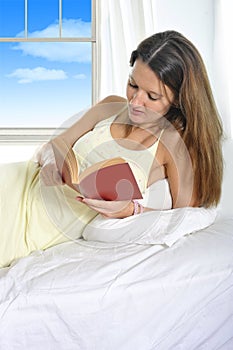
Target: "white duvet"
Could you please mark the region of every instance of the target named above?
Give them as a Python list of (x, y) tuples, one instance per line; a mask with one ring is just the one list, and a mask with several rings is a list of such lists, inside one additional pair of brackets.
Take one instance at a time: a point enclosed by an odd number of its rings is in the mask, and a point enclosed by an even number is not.
[[(103, 223), (97, 219), (95, 232), (91, 226), (85, 233), (86, 240), (80, 238), (75, 242), (65, 243), (45, 251), (39, 251), (17, 261), (11, 267), (0, 270), (0, 350), (45, 350), (156, 350), (233, 349), (233, 219), (218, 219), (214, 222), (215, 213), (209, 212), (208, 223), (202, 220), (196, 221), (196, 229), (192, 225), (190, 213), (182, 223), (189, 218), (190, 228), (181, 225), (175, 226), (175, 220), (183, 213), (178, 211), (169, 224), (173, 229), (168, 245), (164, 242), (159, 243), (155, 234), (155, 227), (147, 220), (153, 242), (142, 241), (142, 231), (135, 228), (139, 241), (131, 242), (125, 231), (114, 240), (107, 238), (106, 231), (100, 238), (98, 231)], [(168, 234), (164, 227), (164, 237)], [(182, 235), (178, 228), (183, 228)]]

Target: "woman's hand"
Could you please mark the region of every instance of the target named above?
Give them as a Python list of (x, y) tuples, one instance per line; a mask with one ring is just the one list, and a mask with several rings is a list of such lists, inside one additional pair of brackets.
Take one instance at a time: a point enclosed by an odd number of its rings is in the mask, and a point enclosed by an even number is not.
[(79, 202), (80, 201), (99, 213), (106, 217), (111, 218), (124, 218), (133, 215), (134, 211), (134, 205), (132, 201), (108, 201), (92, 199), (78, 197), (76, 198)]
[(63, 183), (62, 178), (57, 168), (55, 159), (52, 147), (50, 143), (49, 142), (45, 144), (44, 144), (35, 155), (34, 157), (34, 161), (38, 163), (41, 168), (40, 175), (41, 178), (43, 182), (46, 186), (51, 186), (62, 185)]

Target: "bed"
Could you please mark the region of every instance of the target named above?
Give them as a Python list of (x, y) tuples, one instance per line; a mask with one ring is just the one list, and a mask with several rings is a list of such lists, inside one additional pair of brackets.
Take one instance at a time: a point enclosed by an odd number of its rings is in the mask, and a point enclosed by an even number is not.
[(84, 238), (58, 245), (45, 251), (36, 251), (29, 256), (16, 261), (9, 267), (0, 270), (0, 350), (32, 349), (91, 350), (173, 350), (216, 349), (233, 350), (233, 210), (231, 203), (233, 196), (232, 178), (233, 164), (231, 157), (233, 150), (233, 141), (227, 141), (224, 145), (225, 171), (221, 202), (216, 211), (210, 212), (206, 222), (201, 219), (203, 212), (198, 212), (198, 217), (191, 211), (176, 211), (169, 214), (169, 225), (165, 225), (167, 217), (160, 215), (163, 220), (163, 230), (155, 235), (156, 228), (152, 224), (150, 230), (145, 227), (150, 218), (145, 216), (145, 225), (139, 234), (137, 239), (133, 239), (137, 225), (132, 224), (131, 236), (121, 230), (116, 241), (112, 241), (107, 234), (101, 234), (106, 230), (98, 223), (85, 232)]

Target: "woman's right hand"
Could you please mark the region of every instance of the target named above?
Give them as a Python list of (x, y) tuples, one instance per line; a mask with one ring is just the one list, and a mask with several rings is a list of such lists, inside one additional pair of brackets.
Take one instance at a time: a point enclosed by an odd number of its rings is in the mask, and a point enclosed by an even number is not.
[(56, 165), (56, 163), (52, 147), (50, 143), (50, 142), (47, 143), (42, 145), (38, 151), (36, 153), (33, 160), (41, 167), (40, 174), (40, 176), (43, 182), (46, 186), (56, 186), (64, 184), (62, 180), (61, 174), (60, 174)]

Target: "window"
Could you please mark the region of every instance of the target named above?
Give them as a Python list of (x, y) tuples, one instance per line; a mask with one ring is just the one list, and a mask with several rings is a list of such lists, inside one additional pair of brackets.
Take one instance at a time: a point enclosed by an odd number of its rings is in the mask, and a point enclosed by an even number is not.
[(61, 126), (64, 121), (76, 113), (90, 107), (94, 100), (95, 82), (93, 78), (95, 69), (95, 0), (0, 0), (0, 125), (1, 131), (0, 135), (2, 139), (12, 139), (18, 138), (25, 139), (38, 135), (39, 138), (46, 134), (51, 134), (53, 129)]

